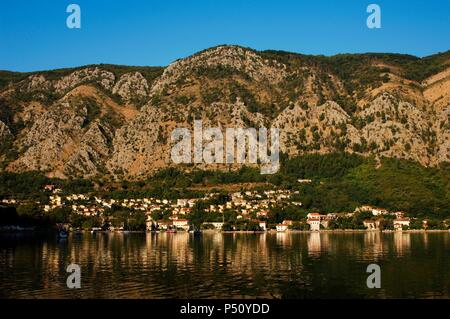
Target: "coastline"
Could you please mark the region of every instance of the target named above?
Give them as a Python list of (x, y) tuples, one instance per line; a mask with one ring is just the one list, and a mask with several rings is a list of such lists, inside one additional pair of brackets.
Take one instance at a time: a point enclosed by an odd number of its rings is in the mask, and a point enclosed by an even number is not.
[[(295, 230), (277, 231), (273, 229), (264, 231), (225, 231), (208, 229), (201, 232), (210, 234), (212, 233), (235, 234), (263, 234), (267, 233), (274, 234), (305, 233), (376, 233), (427, 233), (446, 232), (450, 232), (450, 229), (446, 230), (427, 230), (423, 229), (419, 230), (369, 230), (347, 229), (323, 230), (316, 231), (306, 230)], [(89, 233), (93, 234), (98, 233), (152, 233), (156, 234), (163, 233), (173, 234), (173, 232), (161, 231), (156, 231), (156, 232), (140, 230), (141, 231), (105, 230), (98, 231), (84, 230), (70, 230), (67, 232), (74, 234), (80, 234)], [(0, 234), (31, 233), (56, 233), (56, 231), (48, 229), (0, 229)], [(185, 231), (179, 231), (175, 233), (192, 233)]]

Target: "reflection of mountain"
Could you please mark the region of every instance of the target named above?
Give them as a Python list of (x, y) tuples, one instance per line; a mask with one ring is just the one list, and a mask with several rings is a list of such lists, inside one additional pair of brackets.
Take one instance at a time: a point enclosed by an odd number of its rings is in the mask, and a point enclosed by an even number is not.
[[(439, 280), (431, 282), (427, 276), (442, 276), (444, 285), (450, 259), (446, 250), (450, 242), (450, 233), (431, 234), (387, 233), (372, 232), (368, 233), (293, 233), (237, 234), (205, 233), (199, 239), (187, 233), (167, 234), (138, 234), (100, 233), (94, 236), (87, 234), (81, 237), (71, 236), (67, 242), (57, 242), (55, 238), (0, 240), (1, 295), (8, 291), (10, 296), (23, 297), (80, 297), (143, 298), (270, 297), (279, 296), (314, 297), (349, 297), (376, 296), (402, 296), (403, 292), (396, 288), (400, 279), (405, 288), (410, 283), (412, 274), (422, 272), (423, 281), (415, 287), (414, 293), (419, 295), (422, 288), (425, 294), (438, 288), (429, 286), (439, 284)], [(383, 291), (367, 291), (365, 283), (367, 265), (375, 262), (383, 266)], [(66, 273), (65, 269), (70, 262), (80, 264), (82, 271), (82, 289), (76, 291), (65, 288)], [(414, 242), (414, 254), (410, 249)], [(411, 269), (417, 265), (420, 269)]]

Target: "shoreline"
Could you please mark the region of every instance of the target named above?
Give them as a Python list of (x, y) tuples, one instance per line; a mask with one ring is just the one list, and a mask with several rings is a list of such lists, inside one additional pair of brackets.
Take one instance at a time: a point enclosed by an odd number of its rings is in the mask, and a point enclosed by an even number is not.
[[(321, 230), (317, 231), (305, 230), (296, 230), (278, 231), (274, 230), (260, 231), (231, 231), (209, 230), (203, 230), (202, 233), (242, 234), (263, 234), (267, 233), (272, 234), (307, 233), (317, 233), (321, 234), (326, 233), (427, 233), (446, 232), (450, 232), (450, 229), (446, 230), (424, 230), (426, 229), (419, 230), (364, 230), (342, 229), (335, 230)], [(127, 231), (117, 230), (111, 231), (107, 230), (103, 231), (77, 230), (69, 230), (68, 233), (77, 234), (92, 233), (90, 234), (101, 233), (143, 233), (158, 234), (169, 233), (167, 234), (186, 233), (191, 234), (191, 232), (183, 231), (174, 232), (160, 231), (153, 232), (151, 231)], [(8, 230), (0, 229), (0, 234), (9, 234), (32, 233), (57, 233), (57, 231), (48, 229), (48, 230), (43, 229), (39, 230), (34, 229), (12, 230)]]

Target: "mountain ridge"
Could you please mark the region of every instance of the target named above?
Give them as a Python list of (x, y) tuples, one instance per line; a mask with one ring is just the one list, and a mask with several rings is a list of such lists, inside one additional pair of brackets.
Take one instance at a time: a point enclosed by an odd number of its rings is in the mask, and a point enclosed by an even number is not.
[(193, 119), (202, 119), (205, 125), (225, 127), (234, 126), (264, 126), (281, 128), (281, 151), (291, 156), (313, 153), (343, 152), (410, 159), (427, 166), (435, 166), (449, 161), (450, 51), (422, 58), (407, 55), (375, 53), (324, 57), (269, 50), (261, 51), (235, 46), (217, 46), (176, 61), (166, 67), (133, 67), (104, 64), (91, 66), (22, 74), (0, 71), (0, 158), (3, 170), (18, 172), (36, 170), (60, 178), (105, 176), (120, 178), (144, 179), (158, 169), (173, 165), (170, 160), (170, 131), (177, 126), (192, 128)]

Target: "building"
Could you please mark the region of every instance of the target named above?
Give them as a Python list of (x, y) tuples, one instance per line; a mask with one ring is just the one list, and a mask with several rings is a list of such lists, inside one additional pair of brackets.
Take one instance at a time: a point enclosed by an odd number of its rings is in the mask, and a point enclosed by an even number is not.
[(172, 228), (172, 222), (170, 221), (159, 221), (158, 220), (157, 225), (160, 230), (166, 230), (170, 228), (171, 226)]
[(148, 231), (152, 231), (153, 221), (148, 220), (146, 223), (146, 230)]
[(320, 219), (321, 215), (318, 213), (308, 213), (307, 215), (307, 219), (311, 219), (318, 218)]
[(279, 232), (283, 232), (287, 230), (288, 229), (288, 225), (284, 224), (277, 224), (276, 227), (276, 231)]
[(320, 230), (321, 220), (321, 215), (318, 213), (309, 213), (307, 216), (307, 224), (311, 225), (310, 226), (310, 230), (313, 231), (318, 231)]
[(405, 212), (399, 211), (398, 211), (394, 213), (396, 217), (397, 218), (402, 219), (400, 218), (404, 218), (405, 214)]
[(224, 223), (222, 222), (203, 222), (203, 225), (211, 225), (217, 230), (221, 230), (223, 227)]
[(172, 220), (172, 223), (175, 228), (180, 228), (186, 231), (190, 230), (189, 229), (189, 221), (186, 219), (175, 219), (177, 220)]
[(260, 210), (262, 211), (258, 211), (256, 215), (258, 217), (267, 217), (267, 216), (269, 212), (268, 210)]
[(49, 191), (53, 191), (55, 187), (54, 185), (45, 185), (44, 188), (44, 190)]
[(190, 213), (191, 212), (191, 208), (186, 208), (184, 207), (180, 209), (179, 212), (180, 215), (185, 215)]
[(364, 228), (365, 226), (367, 230), (374, 230), (376, 229), (376, 225), (375, 221), (371, 220), (364, 220), (363, 222)]
[(321, 224), (320, 219), (316, 219), (312, 218), (313, 219), (308, 219), (307, 222), (310, 226), (310, 230), (313, 231), (318, 231), (320, 230), (320, 226)]
[(397, 230), (402, 230), (404, 226), (409, 227), (410, 225), (410, 219), (408, 218), (398, 218), (394, 220), (394, 229)]
[(177, 199), (177, 206), (180, 207), (186, 207), (188, 204), (188, 199)]
[(267, 230), (267, 226), (266, 222), (260, 221), (259, 224), (259, 226), (262, 231), (266, 231)]

